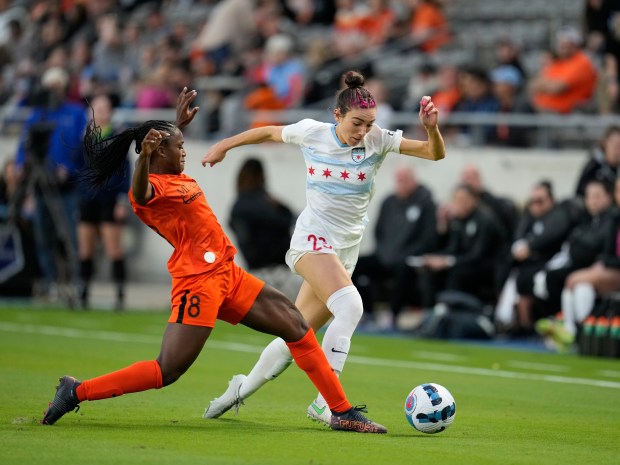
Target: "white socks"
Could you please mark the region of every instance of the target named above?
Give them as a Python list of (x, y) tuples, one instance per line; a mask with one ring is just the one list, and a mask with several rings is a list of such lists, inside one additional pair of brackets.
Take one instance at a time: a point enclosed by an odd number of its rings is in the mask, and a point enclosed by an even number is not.
[(590, 283), (577, 283), (572, 290), (567, 288), (563, 290), (561, 295), (562, 311), (564, 319), (564, 325), (567, 331), (572, 334), (576, 334), (577, 330), (576, 324), (583, 322), (593, 309), (596, 297), (596, 292)]
[(592, 285), (584, 282), (585, 283), (579, 283), (574, 286), (573, 292), (574, 298), (575, 320), (576, 322), (581, 323), (589, 315), (593, 308), (596, 298), (596, 292)]
[[(327, 299), (327, 307), (334, 316), (333, 321), (329, 324), (323, 339), (322, 348), (334, 372), (339, 376), (343, 369), (349, 350), (351, 337), (362, 315), (363, 309), (362, 299), (355, 286), (351, 285), (338, 290)], [(274, 340), (264, 349), (255, 365), (240, 388), (239, 395), (242, 399), (246, 399), (259, 389), (270, 380), (274, 379), (286, 369), (293, 360), (290, 351), (282, 339), (278, 338)], [(315, 401), (319, 407), (327, 405), (320, 393)]]
[(241, 399), (245, 399), (251, 395), (270, 380), (274, 379), (285, 370), (291, 363), (293, 359), (289, 349), (286, 344), (281, 338), (277, 338), (270, 343), (263, 351), (260, 356), (258, 361), (252, 369), (247, 378), (242, 384), (239, 391), (239, 395)]
[[(339, 376), (342, 371), (347, 358), (350, 346), (350, 340), (362, 316), (363, 310), (363, 305), (361, 297), (356, 287), (352, 285), (340, 289), (332, 294), (327, 301), (327, 307), (334, 316), (325, 333), (322, 343), (322, 348), (334, 372)], [(327, 404), (320, 393), (319, 393), (315, 401), (318, 407), (322, 407)]]

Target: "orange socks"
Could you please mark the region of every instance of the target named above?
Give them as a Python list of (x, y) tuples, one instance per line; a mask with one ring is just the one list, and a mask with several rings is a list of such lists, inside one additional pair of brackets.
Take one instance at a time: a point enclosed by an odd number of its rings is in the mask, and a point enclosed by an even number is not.
[(120, 396), (124, 394), (143, 391), (151, 389), (158, 389), (162, 387), (162, 378), (160, 366), (156, 360), (138, 362), (128, 367), (105, 375), (88, 380), (83, 381), (76, 390), (76, 393), (79, 401), (88, 400), (90, 401)]
[(347, 400), (343, 389), (336, 375), (333, 371), (325, 355), (318, 342), (312, 329), (310, 329), (303, 338), (298, 341), (287, 344), (295, 361), (300, 368), (305, 371), (308, 376), (318, 390), (323, 396), (331, 410), (337, 412), (343, 412), (350, 409), (351, 405)]

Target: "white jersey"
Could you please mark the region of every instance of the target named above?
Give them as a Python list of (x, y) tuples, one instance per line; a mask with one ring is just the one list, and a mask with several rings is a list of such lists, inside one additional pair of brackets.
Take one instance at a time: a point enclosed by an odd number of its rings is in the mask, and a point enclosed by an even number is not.
[(306, 165), (306, 189), (307, 205), (298, 218), (290, 248), (296, 249), (320, 251), (326, 249), (345, 249), (361, 242), (363, 232), (368, 222), (367, 209), (375, 189), (375, 176), (388, 152), (398, 152), (402, 138), (402, 131), (389, 131), (374, 125), (361, 142), (354, 147), (341, 143), (337, 137), (334, 124), (305, 119), (297, 123), (283, 127), (282, 138), (284, 142), (299, 145), (303, 154)]

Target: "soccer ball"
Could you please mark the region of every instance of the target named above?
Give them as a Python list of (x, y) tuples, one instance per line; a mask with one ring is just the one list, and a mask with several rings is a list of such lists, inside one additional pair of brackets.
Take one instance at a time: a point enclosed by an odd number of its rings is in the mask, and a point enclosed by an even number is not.
[(404, 410), (406, 418), (413, 427), (420, 432), (432, 434), (442, 432), (454, 421), (456, 410), (456, 405), (453, 397), (445, 387), (435, 383), (427, 383), (415, 387), (409, 394), (406, 399)]

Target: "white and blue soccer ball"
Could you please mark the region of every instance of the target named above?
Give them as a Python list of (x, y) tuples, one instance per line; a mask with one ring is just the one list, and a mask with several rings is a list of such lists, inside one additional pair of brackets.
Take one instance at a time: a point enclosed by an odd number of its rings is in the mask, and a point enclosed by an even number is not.
[(454, 420), (456, 412), (456, 405), (453, 397), (449, 391), (444, 387), (435, 383), (427, 383), (415, 387), (407, 396), (404, 409), (405, 415), (409, 423), (417, 430), (424, 433), (432, 434), (441, 432), (451, 425)]

